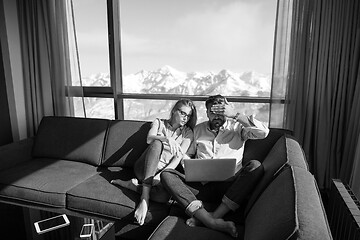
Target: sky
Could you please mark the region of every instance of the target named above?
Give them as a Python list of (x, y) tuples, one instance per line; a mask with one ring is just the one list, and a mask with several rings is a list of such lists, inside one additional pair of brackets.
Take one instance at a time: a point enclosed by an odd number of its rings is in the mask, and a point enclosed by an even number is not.
[[(236, 72), (251, 70), (266, 74), (271, 72), (272, 64), (276, 8), (276, 0), (159, 0), (121, 0), (120, 5), (120, 17), (123, 72), (125, 75), (143, 70), (156, 70), (165, 65), (169, 65), (181, 71), (187, 72), (218, 71), (225, 69)], [(109, 72), (107, 39), (106, 0), (74, 0), (76, 27), (80, 55), (81, 69), (84, 76), (99, 72)]]

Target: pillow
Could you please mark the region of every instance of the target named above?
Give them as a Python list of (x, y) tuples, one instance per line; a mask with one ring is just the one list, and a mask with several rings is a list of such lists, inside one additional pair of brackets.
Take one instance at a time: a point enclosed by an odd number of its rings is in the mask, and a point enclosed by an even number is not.
[(245, 223), (245, 239), (257, 240), (270, 239), (274, 239), (278, 240), (287, 239), (297, 230), (298, 226), (296, 221), (295, 194), (294, 181), (291, 169), (287, 168), (273, 180), (266, 190), (264, 191), (251, 209), (246, 218)]
[(249, 161), (254, 159), (258, 160), (262, 162), (268, 154), (272, 148), (279, 139), (280, 138), (286, 134), (287, 135), (293, 133), (289, 130), (277, 128), (269, 128), (269, 133), (267, 137), (263, 139), (250, 139), (245, 142), (245, 146), (243, 156), (243, 161), (244, 165)]
[(325, 213), (315, 180), (311, 173), (303, 169), (295, 167), (288, 167), (283, 170), (270, 184), (264, 191), (255, 203), (248, 215), (245, 222), (245, 235), (244, 239), (258, 240), (267, 239), (275, 239), (279, 240), (286, 239), (301, 239), (305, 240), (312, 239), (322, 240), (328, 239), (332, 239)]
[(110, 125), (106, 143), (105, 150), (104, 159), (102, 165), (107, 167), (114, 166), (119, 166), (123, 167), (125, 166), (132, 167), (136, 161), (146, 149), (148, 145), (146, 141), (148, 133), (151, 127), (151, 122), (138, 121), (128, 120), (112, 120)]
[(44, 117), (41, 122), (36, 136), (32, 153), (33, 157), (70, 160), (73, 161), (82, 162), (97, 166), (101, 163), (105, 138), (109, 120), (101, 119), (90, 119), (71, 117)]

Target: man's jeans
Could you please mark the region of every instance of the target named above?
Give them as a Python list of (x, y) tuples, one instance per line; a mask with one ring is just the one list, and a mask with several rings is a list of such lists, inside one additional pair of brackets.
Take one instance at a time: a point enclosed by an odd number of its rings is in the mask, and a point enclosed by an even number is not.
[[(218, 182), (209, 182), (205, 184), (198, 182), (185, 182), (185, 175), (173, 169), (166, 169), (161, 174), (161, 181), (163, 185), (176, 201), (185, 209), (194, 201), (199, 200), (206, 202), (211, 202), (218, 203), (222, 202), (228, 206), (231, 210), (235, 211), (249, 196), (263, 175), (264, 171), (263, 167), (259, 161), (255, 160), (251, 160), (238, 171), (233, 178), (226, 181)], [(192, 213), (187, 213), (191, 216), (192, 216)]]

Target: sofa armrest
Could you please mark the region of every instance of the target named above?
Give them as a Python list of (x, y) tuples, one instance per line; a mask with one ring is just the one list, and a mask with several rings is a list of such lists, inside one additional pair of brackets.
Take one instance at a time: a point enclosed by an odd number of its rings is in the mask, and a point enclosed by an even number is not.
[(22, 140), (12, 143), (6, 145), (0, 146), (0, 170), (4, 170), (5, 169), (10, 168), (21, 162), (31, 160), (32, 156), (32, 149), (34, 141), (34, 138), (28, 138), (23, 140)]

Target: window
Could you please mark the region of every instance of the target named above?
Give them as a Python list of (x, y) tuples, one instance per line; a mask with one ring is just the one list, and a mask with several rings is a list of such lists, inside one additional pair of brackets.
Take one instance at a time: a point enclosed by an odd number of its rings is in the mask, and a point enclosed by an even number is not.
[[(269, 112), (274, 34), (277, 1), (259, 0), (255, 1), (223, 0), (172, 1), (162, 0), (115, 1), (95, 0), (75, 0), (73, 5), (83, 85), (86, 90), (86, 112), (89, 117), (97, 117), (151, 120), (156, 116), (166, 117), (175, 101), (181, 97), (188, 97), (194, 100), (198, 108), (199, 122), (206, 119), (204, 101), (208, 95), (222, 94), (246, 113), (255, 113), (260, 121), (269, 122)], [(117, 33), (118, 24), (119, 22), (122, 30)], [(115, 47), (120, 46), (119, 53)]]
[(77, 43), (82, 81), (82, 86), (110, 86), (110, 79), (109, 74), (110, 70), (108, 41), (107, 6), (106, 0), (74, 0), (73, 3), (74, 17)]

